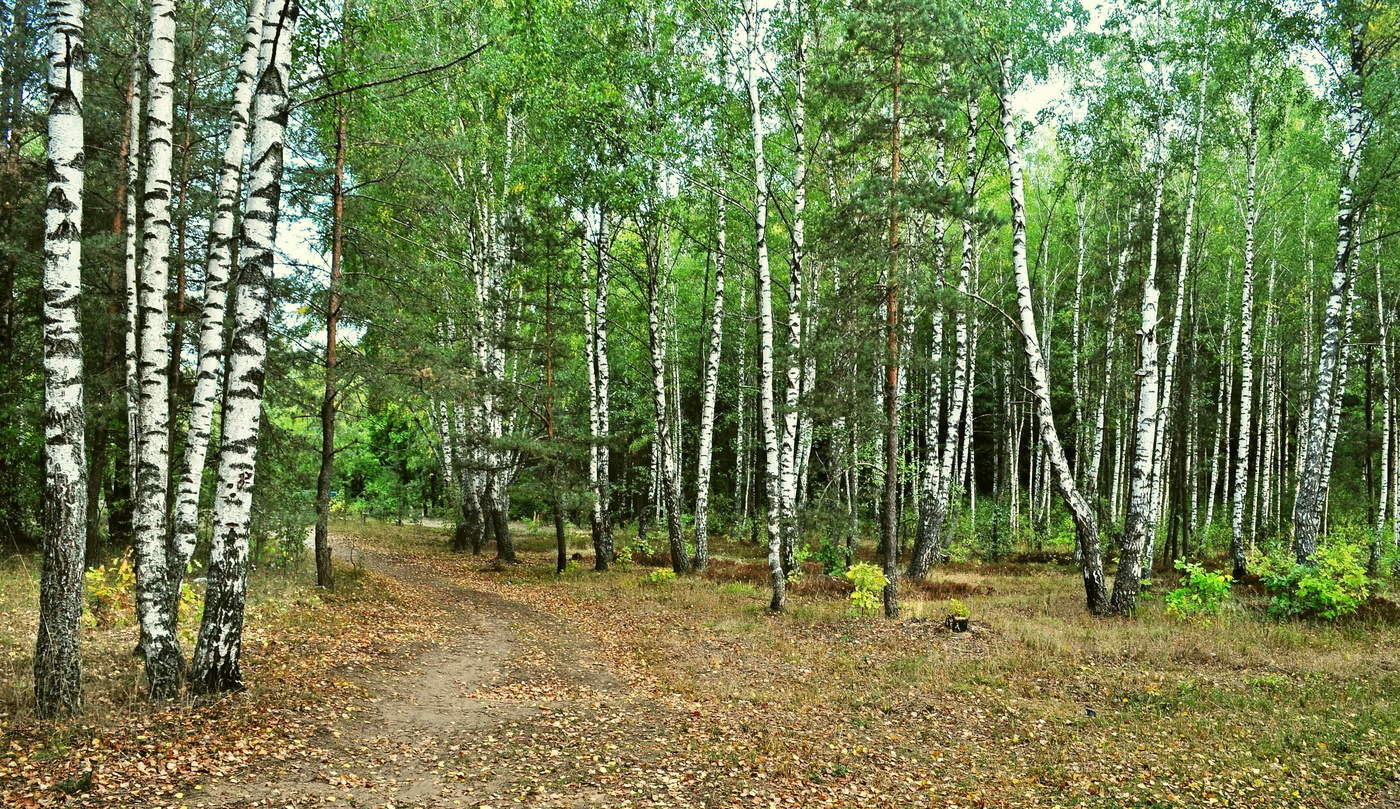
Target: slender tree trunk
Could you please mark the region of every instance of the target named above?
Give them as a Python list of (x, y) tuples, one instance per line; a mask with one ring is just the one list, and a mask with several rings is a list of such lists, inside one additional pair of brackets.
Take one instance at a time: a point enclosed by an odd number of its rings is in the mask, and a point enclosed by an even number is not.
[(268, 347), (268, 315), (284, 161), (284, 133), (290, 109), (289, 89), (292, 42), (300, 9), (299, 0), (270, 0), (263, 32), (263, 53), (252, 108), (249, 192), (242, 222), (239, 283), (234, 304), (233, 336), (230, 345), (205, 606), (192, 666), (192, 687), (200, 694), (242, 689), (241, 655), (252, 500)]
[(762, 27), (758, 0), (750, 0), (745, 11), (748, 34), (745, 79), (750, 105), (750, 119), (753, 140), (755, 201), (754, 220), (756, 243), (756, 299), (758, 310), (759, 348), (758, 376), (760, 429), (763, 438), (765, 462), (764, 469), (769, 550), (768, 557), (772, 587), (770, 610), (777, 612), (785, 609), (786, 577), (782, 556), (780, 453), (774, 395), (774, 322), (772, 306), (772, 286), (767, 239), (768, 180), (764, 149), (763, 114), (761, 105), (759, 51), (762, 38)]
[(314, 551), (318, 586), (328, 589), (335, 588), (329, 536), (330, 499), (335, 457), (335, 424), (337, 408), (336, 353), (337, 332), (341, 307), (341, 275), (344, 210), (344, 185), (347, 115), (343, 106), (338, 105), (336, 131), (332, 196), (332, 238), (326, 314), (326, 343), (324, 359), (324, 390), (320, 408), (321, 438), (320, 466), (317, 479), (316, 510), (317, 517), (314, 532)]
[(1335, 374), (1342, 352), (1342, 311), (1349, 292), (1352, 257), (1357, 248), (1355, 233), (1359, 216), (1354, 195), (1367, 124), (1362, 105), (1362, 79), (1365, 54), (1361, 29), (1350, 32), (1351, 72), (1343, 78), (1343, 90), (1347, 97), (1347, 121), (1342, 149), (1342, 160), (1337, 217), (1337, 242), (1330, 294), (1323, 323), (1317, 371), (1306, 428), (1299, 458), (1299, 475), (1294, 508), (1294, 552), (1299, 563), (1308, 563), (1317, 547), (1323, 509), (1331, 470), (1325, 463)]
[(1376, 308), (1379, 332), (1378, 373), (1381, 392), (1381, 446), (1379, 470), (1379, 490), (1373, 539), (1368, 559), (1368, 573), (1372, 576), (1378, 575), (1384, 546), (1391, 482), (1391, 465), (1392, 423), (1391, 419), (1392, 397), (1390, 386), (1388, 357), (1390, 314), (1386, 307), (1379, 254), (1380, 247), (1378, 242), (1375, 270), (1376, 284)]
[(233, 229), (240, 198), (242, 170), (246, 147), (254, 75), (258, 72), (262, 33), (268, 0), (251, 0), (233, 93), (229, 134), (221, 162), (216, 204), (209, 226), (209, 250), (206, 265), (203, 302), (201, 310), (197, 368), (181, 474), (176, 497), (169, 569), (172, 597), (178, 600), (182, 579), (197, 541), (199, 506), (215, 407), (218, 400), (230, 272), (235, 244)]
[(648, 305), (648, 332), (653, 384), (652, 394), (655, 420), (654, 443), (657, 452), (653, 477), (665, 514), (672, 569), (678, 574), (690, 573), (690, 565), (682, 535), (674, 476), (673, 449), (671, 442), (671, 422), (667, 393), (667, 361), (666, 338), (663, 321), (661, 240), (665, 237), (660, 232), (660, 222), (654, 221), (647, 226), (645, 238), (648, 269), (647, 283)]
[(1138, 350), (1140, 362), (1137, 374), (1137, 410), (1134, 424), (1135, 434), (1129, 503), (1118, 567), (1110, 604), (1110, 612), (1129, 616), (1134, 610), (1145, 564), (1150, 567), (1151, 557), (1146, 555), (1150, 546), (1149, 539), (1155, 531), (1154, 498), (1155, 451), (1158, 446), (1159, 385), (1157, 324), (1160, 293), (1156, 281), (1156, 275), (1164, 180), (1164, 170), (1159, 161), (1156, 171), (1149, 257), (1144, 280)]
[[(1157, 417), (1158, 429), (1158, 446), (1155, 453), (1154, 488), (1154, 515), (1161, 515), (1164, 509), (1166, 486), (1166, 466), (1170, 448), (1168, 439), (1169, 424), (1173, 414), (1173, 400), (1176, 365), (1178, 361), (1188, 280), (1187, 273), (1189, 266), (1194, 233), (1196, 203), (1198, 196), (1205, 114), (1206, 87), (1209, 79), (1209, 68), (1203, 63), (1197, 97), (1191, 164), (1181, 246), (1175, 287), (1176, 293), (1172, 323), (1165, 364), (1161, 374), (1161, 395)], [(1149, 573), (1154, 555), (1155, 531), (1149, 533), (1144, 556)]]
[(80, 262), (84, 169), (83, 83), (86, 53), (83, 41), (83, 8), (80, 0), (50, 0), (48, 15), (48, 136), (46, 156), (49, 173), (44, 214), (43, 333), (45, 468), (44, 473), (44, 552), (40, 585), (39, 619), (34, 662), (36, 712), (45, 719), (75, 713), (81, 708), (81, 670), (78, 643), (84, 593), (83, 575), (86, 509), (86, 482), (82, 344), (78, 318), (81, 290)]
[(615, 553), (612, 532), (610, 462), (610, 370), (608, 348), (608, 315), (610, 268), (605, 248), (605, 212), (599, 206), (595, 265), (596, 269), (594, 297), (594, 369), (597, 387), (598, 432), (595, 437), (598, 471), (595, 485), (598, 508), (596, 515), (597, 533), (595, 540), (595, 552), (601, 559), (601, 563), (594, 561), (598, 570), (606, 570)]
[(1249, 110), (1249, 132), (1246, 142), (1246, 201), (1240, 335), (1241, 372), (1240, 377), (1240, 411), (1235, 457), (1234, 483), (1232, 487), (1232, 529), (1230, 550), (1235, 581), (1241, 580), (1246, 574), (1245, 538), (1244, 533), (1245, 498), (1249, 485), (1249, 454), (1253, 414), (1253, 293), (1255, 265), (1255, 232), (1258, 216), (1256, 193), (1258, 128), (1257, 123), (1256, 101), (1251, 99)]
[[(1108, 394), (1113, 385), (1114, 331), (1118, 320), (1119, 302), (1126, 276), (1126, 268), (1140, 211), (1135, 207), (1130, 217), (1123, 245), (1118, 255), (1109, 297), (1107, 318), (1104, 324), (1104, 349), (1103, 382), (1098, 398), (1092, 435), (1090, 456), (1084, 470), (1083, 480), (1090, 497), (1099, 497), (1098, 485), (1106, 426), (1106, 420), (1109, 401)], [(1116, 496), (1118, 476), (1121, 465), (1114, 460), (1114, 481), (1110, 489), (1107, 501), (1112, 504)]]
[(694, 569), (698, 572), (707, 568), (709, 560), (708, 518), (714, 425), (722, 344), (722, 332), (724, 309), (724, 276), (727, 257), (726, 253), (725, 204), (721, 200), (717, 214), (717, 239), (714, 299), (711, 314), (709, 341), (706, 352), (704, 378), (702, 384), (702, 400), (697, 457), (696, 500), (694, 520), (695, 546)]
[(881, 550), (886, 581), (883, 593), (884, 614), (888, 618), (899, 617), (898, 584), (899, 461), (900, 457), (899, 432), (899, 397), (901, 348), (900, 315), (900, 266), (901, 240), (897, 191), (900, 174), (901, 71), (902, 41), (896, 30), (893, 48), (893, 75), (891, 110), (891, 146), (889, 231), (888, 242), (890, 257), (885, 286), (884, 424), (883, 492), (881, 512)]
[(129, 102), (127, 137), (131, 144), (124, 167), (126, 184), (129, 190), (125, 200), (124, 249), (125, 336), (124, 391), (127, 445), (121, 470), (125, 472), (120, 481), (126, 491), (121, 507), (113, 509), (113, 534), (117, 534), (116, 525), (121, 522), (125, 537), (134, 543), (134, 517), (139, 449), (139, 377), (137, 367), (139, 322), (137, 194), (136, 189), (140, 180), (141, 150), (140, 146), (142, 94), (141, 78), (144, 62), (139, 58), (141, 37), (139, 24), (133, 38), (132, 76), (133, 90)]
[[(99, 557), (101, 540), (99, 506), (108, 464), (109, 412), (110, 404), (104, 401), (98, 409), (94, 420), (87, 491), (85, 563), (90, 566)], [(140, 80), (139, 62), (134, 53), (124, 96), (125, 110), (120, 144), (117, 154), (112, 232), (114, 237), (122, 237), (125, 232), (129, 197), (135, 199), (126, 172), (133, 148), (138, 148), (139, 126), (131, 124), (139, 114), (133, 103)], [(124, 317), (120, 317), (122, 298), (116, 293), (124, 288), (125, 278), (120, 276), (114, 263), (107, 272), (108, 301), (105, 307), (107, 321), (102, 328), (102, 351), (100, 371), (104, 383), (112, 393), (125, 387), (124, 377), (118, 382), (109, 378), (109, 374), (116, 374), (116, 333), (124, 324)], [(114, 513), (113, 500), (108, 498), (109, 511)]]
[(1097, 519), (1090, 505), (1079, 491), (1061, 445), (1054, 421), (1048, 369), (1040, 349), (1033, 306), (1033, 297), (1026, 257), (1026, 223), (1022, 159), (1017, 140), (1017, 130), (1010, 106), (1009, 72), (1010, 56), (1002, 55), (998, 98), (1002, 128), (1002, 141), (1008, 163), (1012, 226), (1012, 263), (1016, 278), (1020, 328), (1028, 365), (1042, 439), (1060, 491), (1074, 521), (1082, 558), (1081, 569), (1089, 612), (1101, 615), (1108, 607), (1100, 552)]
[(169, 276), (173, 93), (175, 46), (175, 0), (151, 0), (147, 64), (146, 150), (145, 189), (143, 193), (142, 256), (139, 279), (139, 327), (138, 338), (139, 415), (136, 509), (136, 606), (150, 695), (154, 699), (172, 699), (179, 688), (182, 664), (177, 636), (170, 630), (170, 561), (167, 556), (167, 506), (170, 441), (168, 411), (169, 314), (167, 296)]

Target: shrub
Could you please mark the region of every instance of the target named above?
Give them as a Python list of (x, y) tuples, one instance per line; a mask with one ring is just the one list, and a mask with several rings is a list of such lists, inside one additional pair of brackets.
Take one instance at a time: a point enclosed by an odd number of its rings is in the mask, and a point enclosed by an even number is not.
[(955, 598), (948, 601), (948, 608), (950, 616), (961, 617), (970, 617), (970, 612), (967, 606), (960, 600)]
[(881, 594), (888, 581), (883, 571), (874, 565), (867, 563), (858, 563), (845, 570), (844, 576), (855, 588), (850, 597), (854, 608), (859, 612), (872, 615), (878, 612), (882, 605)]
[(87, 624), (100, 628), (109, 628), (127, 623), (131, 616), (134, 603), (135, 576), (129, 551), (119, 559), (105, 565), (96, 566), (84, 572), (86, 617)]
[(1188, 618), (1215, 614), (1227, 603), (1231, 595), (1232, 577), (1228, 574), (1210, 571), (1199, 564), (1177, 560), (1174, 566), (1185, 574), (1178, 588), (1166, 594), (1165, 599), (1167, 613), (1179, 618)]
[(813, 557), (820, 565), (825, 574), (831, 576), (839, 576), (845, 571), (850, 563), (845, 545), (838, 539), (826, 538), (822, 540)]
[(666, 585), (672, 583), (677, 579), (677, 575), (673, 570), (667, 569), (658, 569), (647, 574), (643, 579), (643, 583), (653, 586), (657, 586)]
[(1280, 554), (1255, 557), (1252, 564), (1271, 595), (1270, 612), (1283, 617), (1302, 616), (1334, 620), (1356, 611), (1371, 593), (1359, 546), (1340, 539), (1334, 539), (1323, 544), (1315, 551), (1309, 564), (1299, 564)]

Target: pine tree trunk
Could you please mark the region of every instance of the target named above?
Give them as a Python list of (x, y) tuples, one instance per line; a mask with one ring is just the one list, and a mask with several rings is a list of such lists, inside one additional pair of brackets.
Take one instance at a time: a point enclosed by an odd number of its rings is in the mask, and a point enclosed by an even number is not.
[(150, 694), (153, 699), (172, 699), (178, 691), (182, 665), (178, 639), (170, 628), (170, 561), (167, 555), (167, 502), (169, 483), (170, 428), (168, 407), (169, 317), (167, 298), (171, 228), (173, 86), (175, 50), (175, 0), (151, 0), (147, 62), (146, 157), (142, 228), (142, 258), (138, 283), (139, 330), (138, 337), (139, 423), (135, 525), (136, 608)]
[(341, 305), (340, 287), (343, 240), (345, 160), (347, 115), (343, 106), (338, 105), (335, 145), (332, 196), (332, 237), (326, 312), (326, 343), (324, 359), (324, 389), (320, 408), (321, 446), (316, 497), (316, 522), (313, 536), (317, 586), (333, 590), (334, 582), (329, 532), (331, 486), (334, 472), (336, 403), (338, 393), (336, 377), (337, 353), (337, 334)]
[(43, 502), (44, 552), (40, 584), (39, 617), (34, 661), (36, 714), (46, 719), (76, 713), (81, 707), (81, 663), (78, 649), (80, 620), (84, 601), (84, 559), (86, 508), (85, 426), (82, 342), (78, 319), (81, 290), (80, 262), (84, 173), (83, 83), (86, 53), (83, 41), (83, 6), (80, 0), (50, 0), (48, 8), (48, 136), (46, 156), (49, 172), (44, 213), (43, 340), (45, 460)]
[(213, 415), (218, 398), (229, 282), (234, 246), (233, 227), (238, 209), (254, 76), (258, 71), (263, 24), (268, 0), (251, 0), (233, 91), (229, 134), (222, 157), (215, 208), (209, 226), (209, 249), (206, 266), (196, 375), (183, 462), (176, 497), (169, 568), (171, 596), (177, 599), (186, 567), (195, 548), (204, 469), (206, 465)]
[(264, 54), (252, 103), (249, 191), (241, 228), (239, 281), (234, 307), (214, 507), (213, 526), (204, 612), (193, 660), (191, 686), (199, 694), (242, 689), (241, 651), (253, 491), (268, 348), (269, 289), (273, 274), (284, 162), (284, 135), (290, 108), (289, 88), (292, 42), (300, 9), (299, 0), (271, 0), (262, 33)]

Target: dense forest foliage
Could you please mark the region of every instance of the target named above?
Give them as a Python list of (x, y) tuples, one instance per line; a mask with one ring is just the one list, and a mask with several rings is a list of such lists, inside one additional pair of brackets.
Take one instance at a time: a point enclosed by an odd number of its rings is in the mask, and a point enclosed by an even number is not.
[[(784, 610), (788, 578), (812, 560), (834, 574), (864, 561), (886, 617), (899, 616), (901, 580), (927, 578), (948, 560), (1073, 559), (1090, 613), (1132, 615), (1142, 583), (1176, 566), (1280, 583), (1300, 613), (1339, 615), (1400, 564), (1400, 458), (1392, 321), (1396, 308), (1400, 10), (1386, 0), (1120, 0), (1087, 8), (1067, 0), (558, 0), (436, 3), (9, 0), (0, 9), (0, 527), (0, 549), (44, 549), (43, 612), (35, 661), (39, 712), (59, 715), (79, 706), (77, 636), (85, 565), (132, 552), (142, 655), (152, 696), (238, 688), (247, 570), (314, 549), (319, 585), (335, 585), (327, 524), (337, 517), (442, 518), (454, 525), (453, 549), (513, 561), (512, 520), (552, 524), (563, 572), (566, 524), (589, 527), (595, 568), (647, 555), (683, 575), (704, 569), (717, 536), (766, 548), (773, 611)], [(190, 665), (176, 630), (182, 591), (198, 578), (205, 602)]]

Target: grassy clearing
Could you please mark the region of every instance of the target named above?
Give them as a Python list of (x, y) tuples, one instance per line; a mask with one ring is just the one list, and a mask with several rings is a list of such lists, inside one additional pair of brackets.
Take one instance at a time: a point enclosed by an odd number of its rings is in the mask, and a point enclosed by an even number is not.
[[(665, 584), (645, 582), (648, 565), (601, 574), (584, 569), (590, 558), (561, 576), (552, 574), (552, 535), (519, 536), (523, 564), (505, 568), (447, 554), (440, 534), (408, 530), (383, 538), (402, 551), (436, 556), (467, 583), (570, 618), (648, 687), (748, 737), (745, 743), (718, 729), (700, 758), (760, 778), (786, 779), (788, 792), (822, 794), (838, 783), (885, 796), (890, 805), (954, 805), (960, 800), (1010, 806), (1344, 806), (1397, 788), (1400, 772), (1400, 632), (1394, 624), (1357, 619), (1336, 626), (1270, 619), (1258, 597), (1243, 593), (1235, 607), (1210, 621), (1182, 621), (1166, 614), (1159, 599), (1149, 599), (1133, 620), (1095, 619), (1085, 613), (1077, 574), (1051, 565), (957, 565), (936, 571), (934, 586), (906, 589), (904, 621), (853, 616), (841, 587), (806, 576), (785, 616), (769, 616), (762, 578), (746, 574), (756, 564), (757, 548), (721, 542), (713, 573)], [(941, 627), (949, 603), (928, 593), (953, 595), (969, 606), (975, 631), (957, 635)], [(574, 532), (569, 551), (589, 556), (586, 534)]]
[[(242, 771), (250, 765), (289, 760), (310, 750), (309, 740), (358, 708), (348, 707), (365, 694), (361, 674), (380, 670), (406, 647), (433, 635), (442, 612), (408, 589), (354, 565), (338, 565), (336, 592), (317, 591), (309, 559), (284, 567), (256, 568), (249, 574), (249, 612), (244, 635), (244, 669), (247, 691), (210, 700), (185, 699), (156, 706), (144, 701), (142, 666), (134, 653), (137, 631), (130, 613), (130, 592), (124, 594), (111, 625), (85, 625), (82, 640), (85, 711), (63, 722), (38, 722), (32, 714), (32, 656), (37, 614), (37, 564), (32, 558), (15, 558), (0, 566), (0, 807), (69, 806), (114, 807), (181, 806), (200, 792), (200, 782)], [(184, 652), (190, 654), (200, 606), (198, 597), (183, 620)]]

